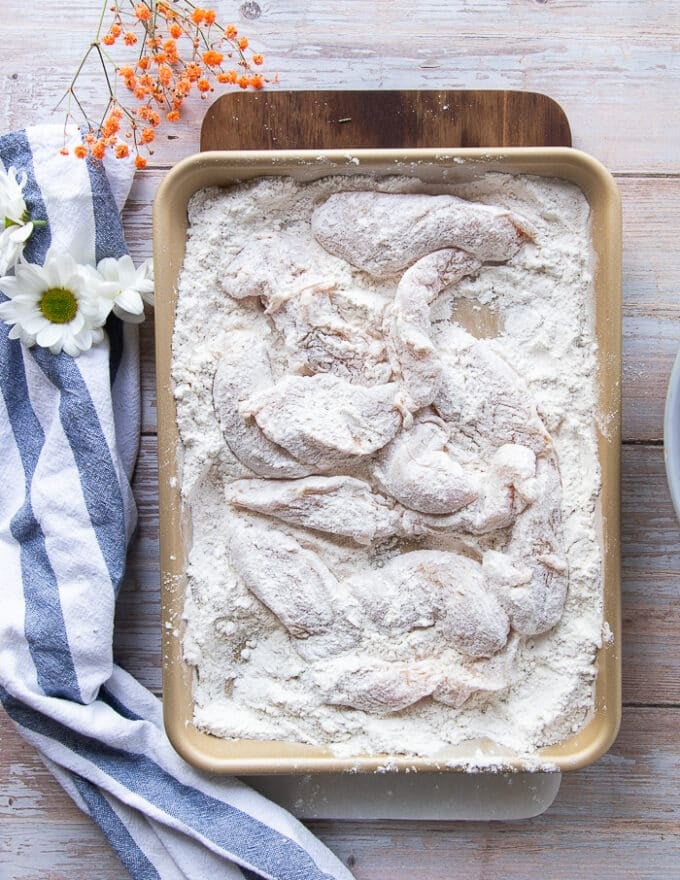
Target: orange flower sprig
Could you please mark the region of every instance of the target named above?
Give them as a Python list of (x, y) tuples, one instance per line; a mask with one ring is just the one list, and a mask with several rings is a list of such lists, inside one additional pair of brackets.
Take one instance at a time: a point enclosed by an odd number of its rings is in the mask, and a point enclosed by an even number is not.
[[(175, 123), (179, 121), (185, 101), (196, 91), (203, 100), (220, 84), (237, 86), (243, 89), (262, 89), (269, 80), (256, 70), (263, 64), (264, 57), (250, 49), (248, 38), (240, 34), (234, 25), (223, 26), (218, 23), (215, 11), (197, 6), (188, 0), (104, 0), (95, 38), (86, 51), (62, 100), (67, 99), (66, 122), (84, 123), (85, 131), (83, 142), (74, 148), (73, 153), (82, 159), (89, 155), (100, 161), (109, 151), (119, 159), (134, 155), (137, 169), (147, 165), (145, 153), (151, 156), (157, 129), (164, 121)], [(92, 53), (101, 65), (108, 94), (103, 114), (96, 123), (92, 120), (76, 92), (76, 87)], [(110, 52), (114, 47), (122, 48), (131, 57), (124, 62), (114, 59)], [(119, 86), (124, 87), (124, 98), (119, 95)], [(61, 153), (68, 154), (69, 150), (64, 146)]]

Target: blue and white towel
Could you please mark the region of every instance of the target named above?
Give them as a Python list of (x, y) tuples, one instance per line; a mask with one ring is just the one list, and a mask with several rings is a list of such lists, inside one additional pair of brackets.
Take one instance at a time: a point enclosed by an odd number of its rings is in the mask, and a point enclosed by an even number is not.
[[(0, 322), (0, 565), (3, 575), (3, 608), (0, 617), (0, 701), (22, 735), (34, 746), (71, 797), (102, 829), (130, 874), (136, 879), (275, 878), (282, 880), (352, 879), (348, 870), (293, 817), (236, 780), (209, 776), (193, 769), (175, 754), (164, 733), (159, 701), (113, 662), (112, 645), (115, 600), (123, 578), (127, 545), (135, 528), (136, 512), (130, 485), (139, 439), (140, 401), (137, 327), (109, 317), (107, 341), (75, 359), (8, 339), (8, 326)], [(126, 253), (119, 213), (132, 181), (132, 165), (120, 161), (110, 167), (61, 155), (63, 130), (45, 125), (0, 137), (0, 162), (28, 174), (24, 195), (32, 218), (48, 220), (48, 226), (35, 229), (23, 255), (30, 262), (41, 264), (50, 245), (71, 253), (78, 262), (92, 262)]]

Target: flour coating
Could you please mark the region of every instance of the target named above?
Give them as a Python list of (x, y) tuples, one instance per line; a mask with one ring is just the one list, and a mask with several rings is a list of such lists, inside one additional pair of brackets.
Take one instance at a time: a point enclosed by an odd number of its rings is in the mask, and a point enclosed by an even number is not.
[(599, 478), (595, 427), (597, 354), (592, 325), (592, 274), (588, 204), (579, 189), (560, 180), (490, 174), (470, 183), (437, 187), (411, 178), (329, 177), (302, 185), (289, 178), (269, 178), (194, 195), (184, 265), (179, 282), (173, 353), (173, 375), (182, 449), (181, 493), (193, 523), (185, 613), (184, 655), (195, 668), (195, 723), (218, 736), (286, 740), (330, 746), (337, 755), (384, 753), (445, 756), (447, 747), (484, 736), (525, 756), (578, 730), (593, 709), (594, 656), (602, 641), (601, 560), (596, 518)]

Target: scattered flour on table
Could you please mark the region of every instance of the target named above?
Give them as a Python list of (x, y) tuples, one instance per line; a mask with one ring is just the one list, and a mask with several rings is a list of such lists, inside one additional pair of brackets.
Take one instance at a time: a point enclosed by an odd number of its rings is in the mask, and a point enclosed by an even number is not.
[[(306, 676), (307, 664), (277, 617), (248, 589), (234, 567), (226, 538), (235, 514), (225, 501), (225, 490), (233, 481), (254, 476), (228, 449), (213, 403), (213, 383), (218, 364), (235, 331), (258, 332), (271, 341), (272, 369), (282, 372), (282, 356), (270, 320), (256, 298), (234, 299), (223, 292), (230, 262), (254, 240), (282, 234), (305, 244), (313, 242), (309, 221), (315, 208), (335, 192), (376, 190), (376, 179), (364, 175), (327, 177), (304, 185), (288, 178), (266, 178), (225, 189), (212, 188), (196, 193), (190, 204), (186, 255), (179, 281), (172, 368), (181, 442), (181, 495), (190, 514), (192, 535), (185, 606), (184, 657), (194, 668), (195, 724), (218, 736), (283, 740), (328, 745), (340, 756), (380, 753), (445, 756), (447, 747), (471, 739), (488, 738), (525, 756), (582, 728), (593, 708), (594, 658), (602, 640), (602, 577), (596, 513), (600, 478), (595, 433), (597, 352), (593, 334), (592, 271), (588, 204), (580, 190), (563, 180), (490, 174), (471, 182), (433, 186), (405, 176), (379, 179), (380, 192), (450, 193), (475, 202), (500, 206), (527, 220), (534, 238), (505, 263), (487, 264), (475, 277), (465, 277), (439, 298), (432, 309), (433, 339), (442, 339), (458, 319), (520, 374), (554, 443), (561, 477), (563, 548), (569, 571), (568, 595), (560, 623), (545, 634), (515, 639), (508, 686), (494, 692), (475, 692), (457, 708), (426, 697), (399, 711), (385, 714), (329, 704)], [(256, 515), (254, 520), (317, 553), (336, 578), (346, 580), (367, 567), (378, 571), (404, 548), (398, 540), (368, 547)], [(316, 269), (343, 289), (359, 289), (388, 303), (394, 295), (396, 279), (375, 279), (316, 247)], [(401, 660), (419, 645), (396, 638), (391, 659)], [(408, 543), (407, 549), (448, 549), (436, 537)], [(473, 555), (484, 551), (484, 539), (466, 536), (463, 551)], [(455, 663), (458, 654), (443, 647), (440, 662)], [(375, 383), (382, 381), (380, 356), (375, 356)]]

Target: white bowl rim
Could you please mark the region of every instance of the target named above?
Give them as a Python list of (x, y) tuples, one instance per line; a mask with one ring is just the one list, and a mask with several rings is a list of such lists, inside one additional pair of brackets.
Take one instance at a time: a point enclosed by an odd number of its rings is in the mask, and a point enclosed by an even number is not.
[(670, 376), (666, 398), (664, 417), (664, 456), (667, 481), (676, 516), (680, 521), (680, 352), (678, 350)]

